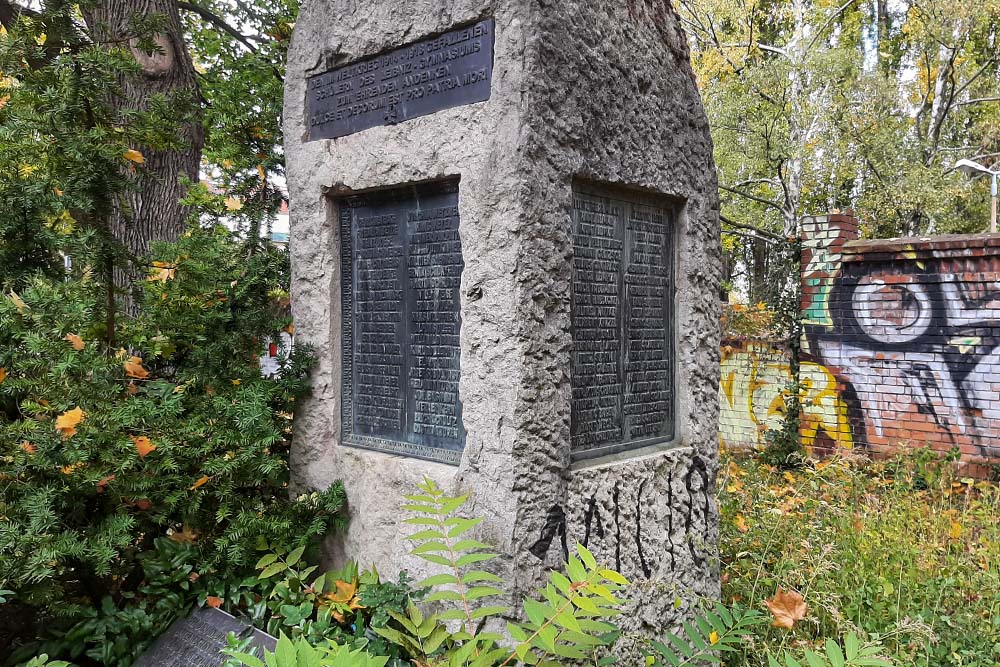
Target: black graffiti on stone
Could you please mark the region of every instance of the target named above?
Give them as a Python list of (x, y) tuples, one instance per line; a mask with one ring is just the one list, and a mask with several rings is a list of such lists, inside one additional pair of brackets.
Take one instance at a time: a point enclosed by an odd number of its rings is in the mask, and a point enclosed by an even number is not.
[[(623, 515), (621, 510), (622, 490), (618, 482), (611, 490), (611, 503), (603, 515), (597, 492), (587, 498), (583, 518), (581, 545), (593, 551), (600, 561), (601, 554), (595, 550), (594, 542), (608, 546), (613, 544), (615, 568), (621, 571), (624, 562), (623, 551), (631, 556), (646, 579), (653, 577), (653, 565), (649, 558), (649, 548), (643, 530), (643, 508), (655, 505), (648, 496), (649, 477), (640, 482), (636, 492), (634, 526), (623, 530)], [(664, 537), (660, 546), (670, 558), (670, 571), (675, 570), (677, 562), (674, 514), (679, 513), (685, 532), (683, 539), (687, 542), (694, 565), (704, 567), (710, 561), (702, 549), (704, 545), (698, 535), (711, 517), (710, 495), (712, 491), (707, 465), (699, 456), (693, 456), (684, 478), (687, 497), (682, 508), (676, 508), (674, 502), (674, 471), (666, 472), (665, 498), (667, 510)], [(538, 538), (528, 550), (540, 560), (545, 560), (555, 536), (561, 537), (564, 555), (568, 554), (567, 543), (570, 537), (565, 510), (557, 505), (551, 508)]]
[(539, 538), (528, 550), (540, 560), (544, 560), (555, 537), (559, 536), (564, 560), (568, 560), (569, 556), (565, 510), (559, 505), (554, 505), (549, 510)]
[(642, 504), (643, 494), (645, 487), (649, 479), (644, 479), (641, 483), (638, 490), (636, 500), (636, 525), (635, 540), (640, 566), (646, 579), (651, 578), (651, 571), (649, 565), (647, 564), (644, 552), (642, 536)]
[(605, 537), (605, 531), (597, 507), (597, 497), (594, 495), (589, 498), (588, 508), (585, 514), (585, 532), (582, 544), (585, 548), (589, 546), (592, 526), (592, 522), (596, 517), (596, 535), (602, 539)]

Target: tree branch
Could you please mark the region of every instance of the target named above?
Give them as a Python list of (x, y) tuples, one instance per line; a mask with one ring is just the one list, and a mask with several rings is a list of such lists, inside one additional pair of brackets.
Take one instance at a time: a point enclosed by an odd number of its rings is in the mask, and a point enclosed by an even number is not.
[[(756, 238), (761, 238), (767, 240), (771, 240), (777, 243), (785, 241), (782, 236), (773, 232), (763, 230), (748, 224), (737, 222), (720, 213), (720, 220), (729, 226), (748, 231)], [(723, 230), (723, 233), (737, 233)]]
[(178, 8), (198, 14), (201, 18), (215, 26), (241, 43), (252, 53), (257, 53), (257, 48), (251, 43), (249, 38), (231, 26), (223, 19), (212, 12), (202, 7), (192, 3), (181, 1), (176, 2)]
[(732, 193), (774, 208), (780, 211), (784, 211), (784, 207), (776, 202), (760, 197), (720, 184), (719, 189)]
[(962, 106), (980, 103), (989, 102), (996, 102), (1000, 101), (1000, 97), (987, 97), (983, 98), (979, 98), (958, 102), (955, 106)]
[(833, 21), (846, 11), (849, 7), (857, 2), (857, 0), (848, 0), (834, 12), (817, 32), (806, 48), (803, 53), (808, 53), (820, 38), (826, 31)]

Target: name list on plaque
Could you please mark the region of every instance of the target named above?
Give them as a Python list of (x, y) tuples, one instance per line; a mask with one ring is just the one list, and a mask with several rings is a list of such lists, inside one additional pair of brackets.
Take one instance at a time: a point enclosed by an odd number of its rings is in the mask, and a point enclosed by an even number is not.
[(673, 210), (655, 198), (637, 194), (576, 188), (574, 192), (572, 218), (574, 260), (572, 315), (573, 351), (572, 355), (571, 454), (574, 461), (609, 454), (670, 440), (674, 435), (673, 303)]
[(343, 438), (344, 444), (449, 463), (458, 464), (465, 439), (459, 396), (460, 362), (460, 283), (464, 265), (459, 234), (458, 182), (449, 182), (410, 187), (341, 200), (343, 351)]
[(336, 138), (377, 126), (394, 124), (452, 107), (489, 100), (493, 66), (495, 21), (488, 19), (469, 26), (452, 29), (438, 36), (426, 39), (310, 77), (307, 81), (308, 140)]

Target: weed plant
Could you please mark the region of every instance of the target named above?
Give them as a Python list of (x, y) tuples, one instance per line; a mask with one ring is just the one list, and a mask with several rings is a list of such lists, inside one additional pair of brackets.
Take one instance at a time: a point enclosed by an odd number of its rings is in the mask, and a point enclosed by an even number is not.
[(827, 459), (790, 472), (771, 467), (750, 456), (723, 453), (719, 489), (724, 602), (757, 608), (780, 588), (800, 592), (808, 605), (808, 616), (791, 631), (759, 626), (740, 652), (727, 655), (730, 667), (755, 667), (768, 664), (764, 654), (783, 647), (806, 649), (855, 631), (860, 637), (880, 637), (888, 654), (899, 664), (917, 667), (992, 667), (1000, 663), (1000, 489), (990, 483), (955, 477), (948, 462), (917, 452), (889, 461), (872, 463), (860, 457)]

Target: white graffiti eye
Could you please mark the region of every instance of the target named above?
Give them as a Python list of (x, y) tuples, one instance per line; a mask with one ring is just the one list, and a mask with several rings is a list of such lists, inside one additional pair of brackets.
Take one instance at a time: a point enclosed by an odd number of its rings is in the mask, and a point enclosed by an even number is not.
[(857, 322), (863, 331), (875, 340), (890, 343), (910, 342), (924, 335), (930, 328), (933, 316), (931, 300), (924, 285), (909, 283), (900, 283), (888, 284), (881, 280), (874, 280), (858, 285), (853, 295), (852, 306)]

